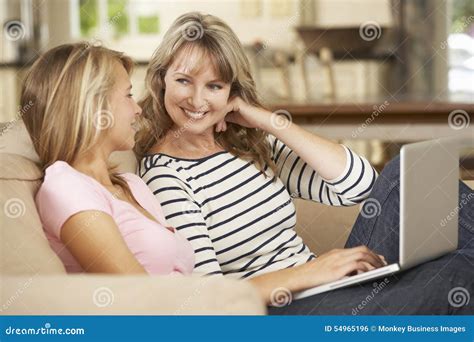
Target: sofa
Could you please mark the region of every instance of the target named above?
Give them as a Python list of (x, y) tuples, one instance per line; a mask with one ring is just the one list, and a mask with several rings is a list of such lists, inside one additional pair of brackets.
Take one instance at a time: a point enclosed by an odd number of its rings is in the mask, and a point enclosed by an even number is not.
[[(0, 147), (1, 163), (0, 167), (1, 201), (0, 249), (1, 253), (0, 268), (0, 315), (7, 315), (177, 315), (181, 314), (192, 315), (261, 315), (266, 313), (266, 307), (255, 289), (247, 282), (218, 277), (126, 275), (84, 274), (67, 274), (60, 260), (49, 246), (35, 207), (34, 196), (40, 184), (41, 173), (36, 163), (38, 159), (26, 130), (21, 121), (1, 126)], [(297, 230), (312, 251), (319, 254), (333, 248), (342, 248), (359, 211), (359, 207), (331, 207), (312, 202), (295, 200), (297, 211)], [(136, 163), (132, 152), (116, 152), (110, 157), (122, 172), (135, 172)]]

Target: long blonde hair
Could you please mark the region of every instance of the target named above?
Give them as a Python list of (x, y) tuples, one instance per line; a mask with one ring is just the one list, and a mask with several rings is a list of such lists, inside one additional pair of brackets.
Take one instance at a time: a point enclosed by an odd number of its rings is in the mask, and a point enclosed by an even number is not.
[[(254, 106), (263, 107), (258, 98), (255, 83), (250, 72), (250, 65), (239, 39), (228, 25), (213, 15), (190, 12), (177, 18), (164, 36), (163, 40), (152, 56), (147, 72), (145, 82), (146, 88), (145, 97), (138, 103), (142, 108), (142, 127), (136, 136), (136, 143), (134, 149), (138, 161), (156, 144), (161, 142), (174, 123), (166, 111), (164, 101), (165, 83), (164, 78), (167, 70), (179, 53), (185, 49), (199, 48), (208, 57), (218, 73), (222, 81), (231, 84), (230, 97), (239, 96), (245, 101)], [(216, 134), (216, 141), (227, 151), (245, 160), (254, 161), (257, 168), (263, 171), (266, 164), (275, 172), (276, 167), (271, 157), (271, 149), (266, 132), (258, 129), (245, 128), (229, 122), (227, 131)]]
[[(79, 155), (91, 149), (98, 141), (102, 132), (107, 131), (97, 121), (102, 119), (98, 114), (110, 111), (109, 95), (115, 83), (114, 70), (116, 61), (121, 63), (130, 75), (133, 67), (133, 61), (121, 53), (98, 46), (93, 46), (86, 43), (60, 45), (46, 52), (38, 58), (28, 72), (22, 86), (20, 105), (24, 108), (22, 118), (24, 122), (40, 160), (40, 166), (43, 172), (49, 166), (57, 161), (64, 161), (71, 165)], [(129, 194), (129, 189), (126, 182), (115, 171), (115, 166), (109, 165), (109, 174), (113, 184), (118, 184)]]

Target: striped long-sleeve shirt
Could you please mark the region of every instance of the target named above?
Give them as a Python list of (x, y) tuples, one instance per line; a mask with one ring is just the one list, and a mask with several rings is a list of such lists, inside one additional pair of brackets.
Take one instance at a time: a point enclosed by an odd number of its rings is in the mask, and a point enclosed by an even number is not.
[(345, 169), (339, 177), (329, 180), (323, 178), (285, 144), (273, 136), (269, 136), (272, 148), (272, 158), (277, 166), (277, 179), (269, 168), (265, 169), (267, 177), (255, 167), (254, 163), (239, 158), (228, 152), (220, 152), (201, 159), (182, 159), (159, 153), (145, 156), (139, 166), (139, 174), (159, 201), (169, 224), (173, 226), (190, 241), (195, 251), (195, 273), (204, 275), (221, 274), (236, 278), (248, 278), (272, 271), (303, 264), (315, 257), (295, 231), (296, 213), (291, 197), (296, 197), (336, 206), (346, 206), (361, 202), (369, 195), (377, 176), (376, 172), (365, 158), (359, 156), (344, 146), (347, 159)]

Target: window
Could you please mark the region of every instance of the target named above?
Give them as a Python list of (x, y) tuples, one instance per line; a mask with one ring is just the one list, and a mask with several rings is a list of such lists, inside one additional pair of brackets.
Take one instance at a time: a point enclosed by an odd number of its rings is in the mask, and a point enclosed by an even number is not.
[(450, 20), (449, 33), (447, 44), (442, 44), (442, 48), (448, 47), (449, 65), (449, 72), (448, 76), (449, 88), (450, 93), (472, 97), (474, 80), (474, 1), (470, 0), (451, 0), (449, 3), (451, 16)]
[(125, 37), (147, 35), (157, 35), (160, 31), (160, 22), (156, 3), (150, 2), (142, 2), (127, 0), (76, 0), (76, 4), (73, 15), (79, 16), (79, 20), (75, 21), (81, 26), (72, 30), (79, 33), (80, 37), (88, 39), (95, 38), (102, 40), (119, 40)]

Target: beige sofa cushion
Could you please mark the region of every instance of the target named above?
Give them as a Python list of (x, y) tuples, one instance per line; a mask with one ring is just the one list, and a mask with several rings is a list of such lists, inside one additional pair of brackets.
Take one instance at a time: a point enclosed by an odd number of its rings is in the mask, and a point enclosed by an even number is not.
[(0, 136), (0, 152), (3, 153), (17, 154), (31, 160), (36, 163), (40, 161), (34, 148), (30, 137), (22, 120), (13, 122), (5, 123), (0, 124), (2, 133)]
[(326, 252), (332, 249), (339, 248), (343, 248), (359, 212), (359, 205), (348, 207), (333, 207), (310, 201), (297, 199), (295, 205), (297, 212), (297, 221), (296, 230), (310, 250), (318, 255)]
[(125, 276), (111, 275), (72, 274), (67, 276), (12, 276), (2, 277), (2, 291), (0, 291), (0, 315), (156, 315), (249, 315), (259, 315), (267, 313), (264, 304), (257, 291), (249, 282), (233, 280), (221, 277), (169, 276), (129, 275)]
[(30, 160), (18, 155), (1, 153), (0, 158), (1, 162), (0, 173), (0, 202), (4, 208), (1, 212), (0, 239), (1, 254), (0, 269), (0, 274), (22, 274), (26, 275), (43, 274), (65, 274), (63, 264), (52, 250), (43, 232), (42, 225), (35, 206), (34, 197), (40, 183), (41, 173), (35, 164)]

